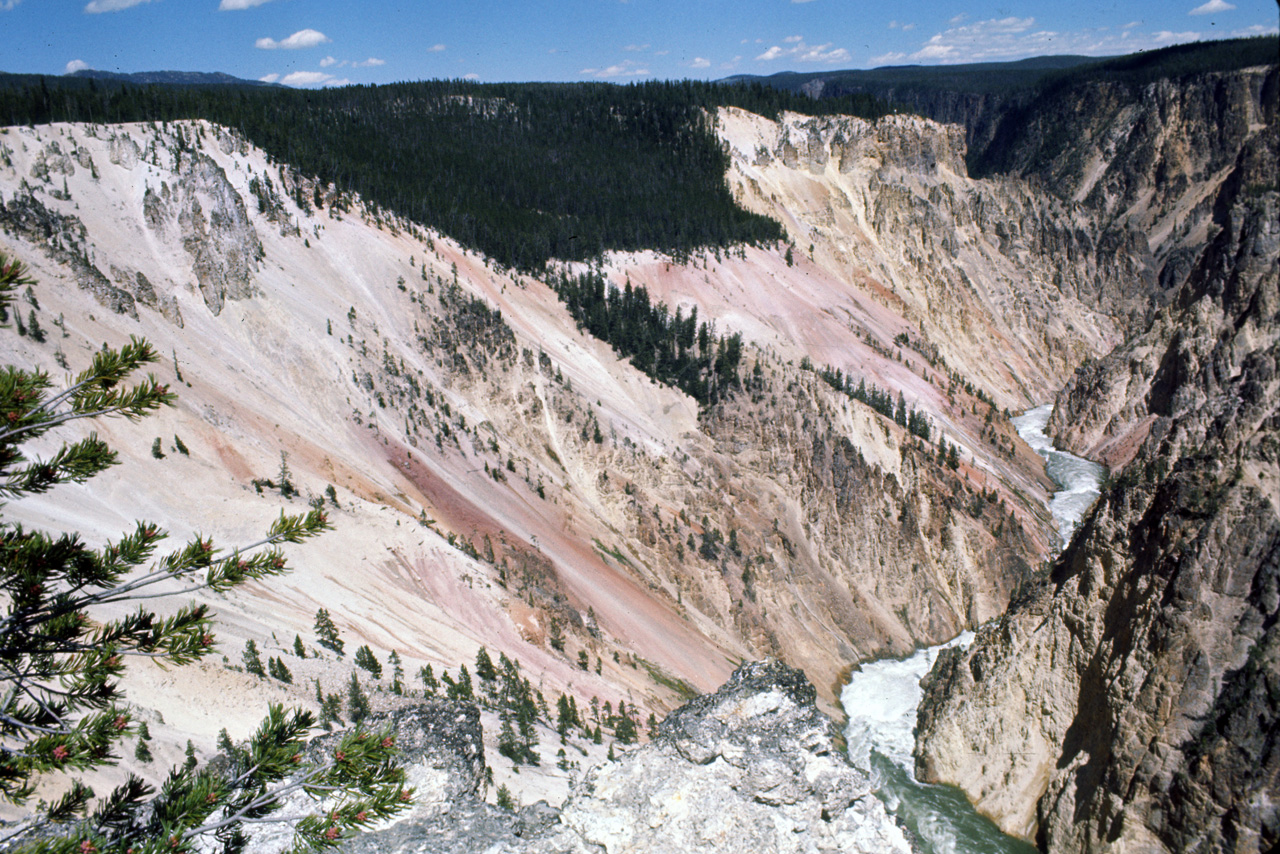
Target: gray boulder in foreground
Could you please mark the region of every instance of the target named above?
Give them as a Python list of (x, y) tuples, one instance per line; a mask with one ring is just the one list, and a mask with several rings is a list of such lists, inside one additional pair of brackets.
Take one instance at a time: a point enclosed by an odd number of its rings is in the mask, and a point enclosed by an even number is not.
[(343, 851), (389, 854), (500, 852), (727, 852), (911, 852), (908, 844), (873, 793), (867, 776), (853, 767), (839, 745), (837, 728), (815, 705), (816, 692), (802, 672), (775, 661), (743, 664), (716, 693), (698, 697), (666, 718), (655, 740), (614, 762), (593, 768), (576, 787), (560, 811), (540, 802), (513, 814), (488, 804), (481, 798), (484, 762), (478, 716), (464, 704), (433, 702), (393, 714), (409, 777), (418, 790), (413, 813), (392, 826), (354, 838)]

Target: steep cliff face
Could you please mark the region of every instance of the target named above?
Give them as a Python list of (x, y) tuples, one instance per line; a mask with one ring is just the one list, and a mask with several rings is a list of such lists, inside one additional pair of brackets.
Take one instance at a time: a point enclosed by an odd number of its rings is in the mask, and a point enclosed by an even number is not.
[(782, 220), (797, 250), (841, 280), (869, 284), (871, 292), (914, 324), (947, 364), (991, 391), (1000, 405), (1019, 410), (1052, 394), (1082, 359), (1108, 351), (1122, 336), (1114, 317), (1123, 316), (1132, 286), (1150, 277), (1147, 246), (1135, 231), (1103, 228), (1085, 207), (1056, 199), (1015, 178), (974, 181), (966, 172), (962, 129), (908, 116), (892, 116), (873, 123), (846, 117), (812, 118), (787, 114), (777, 124), (731, 108), (719, 114), (719, 129), (732, 151), (730, 182), (744, 206)]
[(142, 199), (146, 226), (163, 242), (179, 244), (191, 258), (191, 268), (206, 305), (215, 316), (220, 314), (227, 299), (246, 299), (254, 294), (252, 279), (263, 253), (262, 245), (253, 226), (248, 219), (244, 202), (217, 163), (206, 154), (182, 150), (173, 166), (177, 178), (173, 186), (162, 180), (159, 193), (148, 186)]
[(1038, 177), (1058, 196), (1086, 201), (1110, 217), (1143, 215), (1154, 244), (1164, 245), (1177, 221), (1159, 226), (1166, 216), (1184, 217), (1206, 198), (1212, 199), (1246, 140), (1275, 119), (1276, 86), (1280, 84), (1276, 65), (1221, 72), (1209, 72), (1180, 77), (1165, 77), (1142, 84), (1101, 79), (1054, 87), (1024, 109), (1011, 111), (1004, 117), (1000, 144), (985, 152), (982, 172)]
[[(1152, 250), (1161, 262), (1160, 287), (1174, 293), (1192, 276), (1204, 278), (1202, 248), (1242, 215), (1232, 208), (1259, 202), (1274, 185), (1276, 173), (1269, 162), (1280, 91), (1280, 71), (1273, 67), (1211, 76), (1200, 85), (1176, 90), (1154, 83), (1141, 105), (1105, 112), (1097, 120), (1102, 129), (1123, 134), (1134, 131), (1123, 147), (1089, 155), (1099, 164), (1091, 181), (1074, 190), (1113, 215), (1150, 231)], [(1087, 362), (1068, 385), (1049, 428), (1065, 448), (1100, 459), (1115, 468), (1124, 465), (1136, 451), (1153, 415), (1168, 415), (1169, 373), (1178, 363), (1165, 361), (1169, 343), (1188, 334), (1177, 326), (1174, 312), (1155, 313), (1151, 328), (1102, 360)], [(1217, 261), (1221, 264), (1252, 265), (1257, 261), (1245, 256)], [(1067, 190), (1079, 179), (1064, 169), (1061, 179)], [(1181, 344), (1204, 352), (1209, 343)], [(1170, 298), (1157, 294), (1155, 306)]]
[(1145, 331), (1102, 362), (1082, 370), (1059, 405), (1067, 422), (1100, 398), (1132, 447), (1112, 443), (1113, 461), (1126, 464), (1043, 584), (981, 632), (968, 652), (948, 652), (927, 679), (921, 710), (917, 769), (923, 778), (956, 782), (1007, 830), (1034, 839), (1047, 851), (1267, 851), (1280, 840), (1280, 756), (1276, 743), (1280, 696), (1280, 468), (1280, 195), (1276, 191), (1277, 136), (1274, 124), (1252, 134), (1213, 196), (1213, 238), (1182, 285)]

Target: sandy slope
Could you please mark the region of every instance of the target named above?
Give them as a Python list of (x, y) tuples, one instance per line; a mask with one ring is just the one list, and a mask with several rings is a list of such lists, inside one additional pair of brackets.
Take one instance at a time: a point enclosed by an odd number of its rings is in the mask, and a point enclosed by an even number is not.
[[(96, 348), (144, 335), (164, 357), (155, 372), (179, 391), (178, 405), (137, 425), (112, 420), (94, 425), (120, 452), (121, 466), (95, 480), (8, 505), (6, 518), (107, 541), (142, 516), (170, 530), (177, 542), (199, 531), (226, 547), (252, 540), (280, 511), (299, 512), (333, 485), (335, 531), (290, 552), (292, 574), (213, 599), (225, 661), (169, 674), (141, 668), (127, 681), (130, 702), (163, 724), (156, 735), (210, 750), (219, 728), (243, 737), (271, 698), (313, 704), (312, 678), (339, 692), (351, 671), (347, 661), (295, 659), (289, 651), (295, 633), (314, 651), (313, 617), (320, 606), (333, 613), (349, 649), (368, 642), (383, 660), (393, 648), (403, 657), (410, 685), (421, 664), (454, 671), (483, 645), (516, 659), (553, 704), (558, 691), (661, 712), (679, 702), (672, 678), (706, 691), (721, 683), (735, 662), (782, 642), (782, 651), (808, 668), (829, 702), (852, 655), (903, 649), (998, 606), (1003, 580), (986, 592), (973, 556), (991, 537), (958, 525), (959, 547), (937, 553), (940, 615), (918, 626), (904, 620), (898, 600), (916, 595), (868, 552), (856, 589), (849, 589), (841, 556), (811, 531), (793, 474), (771, 479), (790, 451), (724, 445), (706, 434), (693, 401), (620, 363), (605, 344), (580, 334), (545, 284), (500, 270), (442, 236), (359, 206), (338, 212), (330, 190), (323, 209), (300, 208), (291, 197), (297, 178), (220, 129), (198, 124), (13, 128), (0, 130), (0, 202), (43, 205), (68, 231), (59, 237), (10, 225), (0, 245), (32, 268), (46, 344), (5, 331), (0, 340), (6, 361), (62, 373), (57, 358), (78, 369)], [(885, 354), (897, 334), (922, 335), (929, 324), (910, 319), (895, 285), (860, 266), (850, 275), (799, 255), (790, 266), (778, 246), (681, 264), (644, 254), (610, 258), (609, 275), (643, 285), (669, 305), (694, 306), (721, 330), (742, 332), (779, 383), (794, 383), (801, 358), (844, 367), (907, 396), (964, 448), (963, 484), (996, 489), (1027, 533), (1030, 558), (1047, 544), (1038, 458), (1023, 446), (1004, 456), (983, 445), (977, 404), (919, 358), (909, 365)], [(739, 573), (674, 559), (672, 545), (708, 526), (740, 528), (762, 556), (786, 562), (780, 538), (768, 539), (770, 519), (804, 547), (805, 572), (761, 579), (761, 599), (745, 611)], [(836, 400), (818, 382), (807, 395), (883, 477), (903, 478), (906, 438), (864, 407)], [(462, 315), (441, 297), (456, 280), (460, 293), (498, 310), (514, 337), (513, 356), (504, 360), (464, 335), (443, 346)], [(298, 677), (291, 689), (234, 671), (249, 638), (267, 655), (282, 655)], [(228, 273), (222, 302), (193, 252), (210, 248), (214, 270), (233, 270), (236, 253), (261, 244), (243, 282)], [(131, 314), (77, 283), (85, 264), (137, 298)], [(302, 497), (287, 501), (252, 480), (277, 477), (283, 452)], [(1018, 401), (1048, 388), (1050, 377), (1028, 372), (998, 392)], [(768, 639), (769, 610), (798, 627), (794, 638)], [(202, 183), (190, 177), (192, 145), (216, 167)], [(568, 630), (563, 653), (548, 643), (552, 618)], [(583, 438), (590, 419), (608, 436), (601, 445)], [(45, 449), (88, 428), (81, 425), (45, 442)], [(149, 450), (158, 435), (167, 456), (155, 460)], [(250, 186), (273, 186), (262, 206)], [(157, 294), (147, 299), (139, 273)]]

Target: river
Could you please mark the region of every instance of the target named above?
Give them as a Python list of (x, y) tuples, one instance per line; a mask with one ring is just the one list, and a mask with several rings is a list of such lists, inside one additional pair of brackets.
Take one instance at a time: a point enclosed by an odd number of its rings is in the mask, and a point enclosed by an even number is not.
[[(958, 788), (920, 784), (913, 775), (914, 731), (917, 707), (923, 695), (918, 682), (929, 671), (942, 648), (970, 643), (974, 634), (967, 631), (946, 644), (924, 649), (903, 660), (885, 660), (863, 665), (853, 673), (840, 698), (848, 719), (846, 731), (850, 757), (856, 766), (870, 774), (887, 809), (922, 854), (1034, 854), (1034, 847), (1000, 832), (992, 822), (977, 814)], [(1096, 464), (1054, 449), (1044, 431), (1053, 407), (1045, 404), (1012, 419), (1022, 438), (1046, 459), (1046, 471), (1059, 487), (1052, 497), (1050, 509), (1058, 525), (1061, 541), (1068, 540), (1097, 496), (1106, 470)]]

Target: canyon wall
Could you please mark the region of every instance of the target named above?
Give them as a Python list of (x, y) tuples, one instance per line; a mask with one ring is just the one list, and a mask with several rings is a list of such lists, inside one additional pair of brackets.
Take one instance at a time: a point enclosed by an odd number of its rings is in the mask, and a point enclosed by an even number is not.
[[(94, 425), (121, 452), (122, 467), (90, 483), (6, 506), (6, 518), (106, 542), (142, 515), (183, 537), (199, 529), (229, 544), (248, 540), (282, 510), (327, 503), (338, 531), (297, 554), (293, 575), (214, 602), (228, 646), (254, 639), (264, 655), (290, 655), (289, 633), (313, 641), (312, 614), (327, 607), (350, 643), (400, 655), (407, 671), (472, 662), (480, 645), (518, 660), (539, 689), (660, 714), (721, 682), (742, 661), (770, 654), (806, 670), (829, 711), (853, 662), (938, 642), (995, 617), (969, 653), (948, 653), (931, 678), (922, 726), (921, 775), (959, 783), (1006, 828), (1060, 851), (1274, 840), (1274, 773), (1276, 554), (1276, 214), (1274, 68), (1205, 81), (1214, 97), (1158, 86), (1140, 109), (1098, 110), (1079, 163), (1029, 156), (1021, 173), (975, 180), (967, 174), (962, 130), (900, 115), (878, 122), (785, 115), (775, 122), (728, 108), (711, 117), (730, 159), (729, 184), (743, 205), (781, 220), (790, 242), (671, 258), (643, 252), (610, 255), (593, 268), (744, 340), (740, 389), (708, 408), (651, 379), (577, 327), (546, 282), (504, 269), (440, 234), (307, 179), (223, 129), (201, 122), (122, 126), (64, 125), (0, 129), (0, 249), (30, 266), (40, 286), (20, 296), (3, 343), (7, 362), (73, 372), (100, 347), (143, 334), (167, 357), (155, 372), (179, 392), (178, 406), (138, 425)], [(227, 659), (178, 674), (131, 670), (128, 697), (176, 759), (185, 738), (209, 755), (220, 727), (247, 735), (263, 695), (315, 709), (311, 685), (341, 691), (350, 669), (324, 652), (295, 662), (298, 687), (258, 682)], [(1055, 425), (1062, 442), (1125, 467), (1049, 576), (1036, 575), (1053, 542), (1043, 465), (1009, 425), (1007, 412), (1047, 400), (1066, 383)], [(824, 367), (888, 392), (928, 422), (929, 441), (834, 386)], [(1183, 143), (1242, 110), (1215, 146)], [(172, 700), (195, 686), (220, 686), (207, 707)], [(528, 781), (494, 755), (498, 781)], [(568, 774), (548, 770), (536, 785), (568, 787)], [(280, 494), (286, 471), (299, 494)]]
[[(1280, 197), (1278, 193), (1275, 68), (1210, 78), (1198, 93), (1155, 84), (1144, 105), (1125, 108), (1134, 127), (1147, 126), (1170, 101), (1231, 107), (1223, 135), (1249, 122), (1230, 156), (1187, 157), (1194, 174), (1156, 180), (1139, 167), (1168, 168), (1170, 151), (1211, 150), (1192, 141), (1215, 135), (1196, 112), (1131, 141), (1159, 139), (1158, 157), (1136, 158), (1130, 150), (1092, 173), (1112, 176), (1077, 187), (1096, 206), (1147, 223), (1172, 292), (1156, 303), (1144, 328), (1103, 360), (1083, 366), (1060, 398), (1053, 423), (1065, 445), (1106, 458), (1117, 469), (1097, 505), (1047, 577), (983, 630), (968, 651), (948, 651), (927, 679), (919, 723), (917, 770), (923, 779), (953, 781), (1009, 832), (1031, 838), (1045, 851), (1267, 851), (1280, 840), (1280, 755), (1276, 752), (1280, 643), (1275, 623), (1280, 612), (1280, 445)], [(1202, 229), (1208, 240), (1188, 263), (1189, 234)], [(1180, 215), (1182, 226), (1160, 230), (1159, 223)], [(1244, 91), (1255, 99), (1241, 106), (1231, 94)], [(1146, 185), (1140, 204), (1126, 193)]]
[(842, 280), (864, 285), (875, 298), (909, 321), (945, 364), (982, 385), (1002, 407), (1018, 410), (1049, 399), (1083, 359), (1105, 353), (1123, 337), (1116, 310), (1125, 289), (1151, 276), (1147, 244), (1132, 230), (1107, 228), (1084, 206), (1055, 198), (1021, 179), (974, 180), (967, 175), (962, 129), (910, 116), (891, 116), (876, 122), (846, 117), (806, 117), (788, 113), (775, 123), (738, 110), (724, 109), (717, 123), (731, 153), (730, 183), (743, 206), (781, 220), (797, 252)]
[[(629, 703), (643, 717), (717, 685), (739, 661), (773, 654), (807, 670), (826, 709), (834, 710), (842, 674), (854, 661), (936, 643), (999, 613), (1049, 549), (1053, 532), (1042, 502), (1050, 485), (997, 406), (939, 361), (919, 327), (810, 260), (785, 259), (785, 247), (750, 247), (678, 261), (646, 254), (609, 258), (604, 269), (620, 285), (626, 276), (745, 340), (740, 391), (709, 409), (650, 379), (578, 328), (545, 282), (504, 270), (439, 234), (311, 182), (216, 126), (194, 122), (127, 126), (53, 125), (0, 132), (0, 248), (28, 264), (38, 284), (14, 306), (27, 332), (2, 338), (9, 362), (73, 372), (99, 347), (144, 335), (164, 357), (155, 372), (179, 392), (178, 405), (139, 426), (107, 422), (96, 426), (121, 452), (122, 466), (84, 486), (8, 506), (5, 514), (28, 525), (79, 530), (94, 543), (109, 540), (139, 514), (179, 534), (201, 529), (229, 544), (246, 540), (274, 514), (318, 499), (331, 508), (337, 530), (318, 548), (300, 550), (291, 576), (215, 602), (229, 655), (199, 671), (235, 709), (174, 707), (164, 696), (170, 677), (136, 674), (130, 700), (172, 722), (155, 729), (210, 750), (219, 727), (242, 728), (257, 682), (235, 668), (235, 646), (254, 639), (264, 656), (291, 654), (290, 634), (313, 639), (312, 616), (324, 606), (352, 645), (368, 643), (382, 659), (395, 649), (408, 672), (470, 663), (481, 645), (519, 660), (546, 691)], [(832, 353), (857, 354), (856, 375), (898, 394), (932, 426), (930, 442), (830, 385), (814, 369)], [(343, 665), (332, 659), (290, 661), (300, 676), (342, 691)], [(838, 292), (857, 315), (835, 321), (812, 304)], [(315, 703), (300, 677), (298, 688), (273, 687), (303, 706)], [(298, 494), (279, 494), (285, 470)], [(791, 339), (794, 324), (820, 333)], [(960, 449), (947, 461), (940, 438)]]

